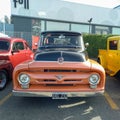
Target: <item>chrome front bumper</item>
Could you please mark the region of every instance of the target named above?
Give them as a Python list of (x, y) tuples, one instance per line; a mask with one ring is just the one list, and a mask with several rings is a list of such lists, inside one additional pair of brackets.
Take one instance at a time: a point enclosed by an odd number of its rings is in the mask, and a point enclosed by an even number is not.
[[(12, 91), (14, 96), (18, 96), (29, 97), (52, 97), (54, 100), (53, 96), (55, 93), (60, 94), (64, 93), (64, 92), (35, 92), (21, 91), (16, 91), (14, 90)], [(92, 92), (65, 92), (66, 95), (68, 97), (84, 97), (93, 96), (97, 95), (98, 96), (103, 94), (104, 92), (104, 90), (100, 91)]]

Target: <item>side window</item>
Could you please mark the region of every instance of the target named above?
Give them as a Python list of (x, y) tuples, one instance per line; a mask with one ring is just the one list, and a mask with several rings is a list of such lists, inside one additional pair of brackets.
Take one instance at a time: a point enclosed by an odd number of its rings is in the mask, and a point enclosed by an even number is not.
[(23, 42), (15, 42), (13, 45), (13, 50), (24, 50), (24, 46)]
[(116, 40), (112, 40), (114, 41), (109, 41), (109, 49), (112, 50), (117, 50), (117, 45), (118, 41)]

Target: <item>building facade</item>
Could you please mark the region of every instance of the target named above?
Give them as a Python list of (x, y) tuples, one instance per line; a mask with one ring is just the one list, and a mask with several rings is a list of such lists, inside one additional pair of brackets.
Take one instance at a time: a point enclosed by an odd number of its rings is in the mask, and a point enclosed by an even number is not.
[(120, 34), (120, 10), (118, 7), (113, 9), (100, 7), (93, 6), (75, 3), (70, 2), (63, 0), (10, 0), (11, 15), (11, 22), (14, 26), (14, 35), (30, 39), (34, 36), (39, 36), (40, 32), (41, 32), (45, 30), (66, 30), (75, 31), (83, 33), (98, 34)]
[[(34, 0), (36, 1), (30, 0), (11, 0), (11, 8), (12, 22), (14, 23), (16, 31), (20, 31), (27, 30), (26, 32), (31, 32), (34, 34), (39, 34), (39, 32), (46, 30), (71, 30), (80, 32), (84, 33), (103, 34), (120, 34), (120, 27), (119, 29), (120, 23), (120, 10), (118, 9), (114, 9), (99, 7), (81, 4), (68, 2), (63, 0)], [(16, 18), (17, 20), (19, 22), (16, 22)], [(24, 24), (25, 21), (25, 26)]]

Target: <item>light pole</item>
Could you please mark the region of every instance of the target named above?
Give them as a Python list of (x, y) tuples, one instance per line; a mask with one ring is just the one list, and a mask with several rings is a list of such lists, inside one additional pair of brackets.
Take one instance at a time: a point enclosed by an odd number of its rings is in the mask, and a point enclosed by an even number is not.
[(91, 32), (91, 23), (93, 18), (91, 18), (88, 20), (89, 26), (89, 35)]

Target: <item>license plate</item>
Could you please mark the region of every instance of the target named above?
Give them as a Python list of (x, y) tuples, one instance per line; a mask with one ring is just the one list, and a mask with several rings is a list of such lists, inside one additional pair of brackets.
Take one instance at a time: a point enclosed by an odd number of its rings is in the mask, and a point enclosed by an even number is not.
[(66, 93), (62, 93), (56, 92), (58, 93), (53, 93), (52, 95), (52, 99), (67, 99), (67, 94)]

